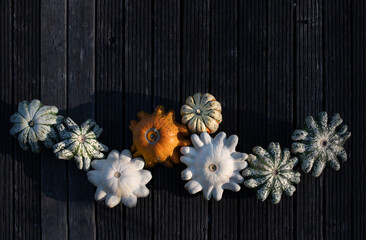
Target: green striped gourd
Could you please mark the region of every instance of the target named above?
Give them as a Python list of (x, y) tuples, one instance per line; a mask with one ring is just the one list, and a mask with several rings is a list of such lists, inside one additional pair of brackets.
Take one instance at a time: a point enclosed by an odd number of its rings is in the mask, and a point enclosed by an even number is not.
[(94, 120), (89, 119), (86, 121), (79, 127), (71, 118), (67, 117), (61, 124), (57, 125), (57, 129), (62, 140), (62, 141), (54, 145), (53, 150), (57, 158), (62, 159), (68, 160), (74, 158), (76, 162), (78, 169), (84, 169), (85, 171), (89, 170), (91, 160), (95, 158), (104, 158), (103, 152), (108, 151), (108, 147), (101, 143), (97, 140), (102, 132), (102, 128), (99, 127)]
[(58, 139), (58, 135), (54, 128), (55, 124), (58, 124), (62, 121), (63, 117), (58, 115), (58, 109), (54, 106), (46, 106), (42, 104), (39, 100), (35, 99), (30, 102), (26, 101), (23, 101), (18, 104), (18, 111), (10, 117), (10, 121), (14, 124), (10, 130), (10, 134), (17, 138), (21, 148), (24, 150), (28, 150), (30, 146), (32, 151), (36, 153), (40, 152), (42, 146), (48, 148), (52, 148), (54, 144)]
[(243, 182), (246, 187), (255, 189), (257, 194), (257, 198), (262, 201), (266, 200), (269, 195), (270, 195), (272, 203), (276, 204), (280, 202), (283, 193), (291, 197), (296, 189), (293, 184), (298, 184), (300, 181), (300, 173), (293, 170), (298, 160), (296, 157), (291, 157), (288, 149), (281, 150), (279, 143), (274, 143), (272, 142), (269, 144), (268, 151), (259, 146), (253, 147), (253, 154), (250, 154), (248, 160), (249, 168), (244, 169), (243, 174), (244, 178), (248, 178)]
[(203, 94), (197, 93), (192, 96), (190, 96), (186, 99), (186, 103), (181, 108), (182, 123), (187, 125), (191, 133), (195, 133), (199, 134), (203, 132), (206, 132), (210, 134), (216, 132), (218, 128), (220, 123), (222, 122), (221, 105), (215, 98), (214, 96), (208, 93)]
[(328, 166), (335, 170), (340, 170), (340, 164), (339, 160), (346, 161), (347, 159), (347, 154), (343, 146), (346, 141), (351, 135), (346, 125), (341, 125), (343, 121), (339, 114), (337, 113), (333, 116), (328, 125), (328, 114), (325, 112), (321, 112), (316, 120), (312, 116), (308, 116), (305, 121), (305, 126), (301, 129), (295, 130), (292, 136), (292, 140), (297, 142), (292, 143), (292, 152), (297, 155), (301, 162), (301, 167), (303, 171), (307, 173), (312, 170), (312, 175), (316, 177), (320, 176), (326, 166)]

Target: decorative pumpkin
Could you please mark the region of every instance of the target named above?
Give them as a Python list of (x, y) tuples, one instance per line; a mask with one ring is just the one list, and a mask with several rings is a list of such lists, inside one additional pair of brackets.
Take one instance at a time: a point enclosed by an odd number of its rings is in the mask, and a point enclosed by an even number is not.
[(62, 159), (69, 160), (73, 158), (75, 159), (78, 169), (84, 169), (86, 172), (90, 167), (90, 163), (93, 158), (103, 158), (104, 156), (103, 152), (108, 151), (108, 147), (101, 143), (96, 140), (100, 135), (102, 133), (103, 129), (98, 126), (94, 120), (89, 119), (86, 121), (79, 127), (71, 118), (68, 117), (64, 119), (64, 124), (57, 125), (57, 129), (62, 140), (62, 141), (58, 143), (53, 146), (53, 151), (58, 159)]
[(47, 148), (52, 148), (55, 140), (56, 142), (58, 138), (57, 133), (52, 126), (61, 122), (64, 117), (57, 115), (58, 109), (54, 106), (44, 106), (39, 100), (35, 99), (30, 102), (27, 101), (23, 101), (18, 104), (18, 110), (15, 114), (10, 117), (10, 121), (14, 124), (10, 130), (10, 134), (14, 136), (18, 139), (20, 146), (23, 150), (28, 150), (30, 145), (31, 150), (37, 153), (41, 151), (40, 143)]
[(270, 194), (272, 203), (276, 204), (280, 202), (283, 192), (291, 197), (296, 189), (293, 185), (293, 183), (299, 184), (300, 180), (300, 173), (293, 170), (298, 160), (296, 157), (291, 157), (288, 149), (281, 150), (279, 143), (275, 143), (271, 142), (268, 148), (268, 152), (259, 146), (253, 148), (254, 155), (250, 154), (248, 159), (249, 167), (245, 169), (242, 174), (245, 177), (249, 178), (243, 182), (246, 187), (256, 189), (258, 200), (265, 201)]
[(308, 116), (305, 121), (306, 124), (303, 129), (295, 130), (292, 136), (292, 140), (297, 141), (292, 144), (292, 152), (298, 156), (301, 162), (301, 167), (303, 171), (307, 173), (312, 169), (312, 175), (316, 177), (320, 176), (326, 166), (328, 166), (336, 171), (340, 169), (340, 164), (338, 159), (345, 161), (347, 160), (347, 154), (343, 146), (346, 141), (352, 134), (346, 130), (348, 129), (346, 125), (340, 126), (343, 121), (339, 114), (337, 112), (333, 117), (328, 125), (328, 114), (325, 112), (321, 112), (316, 122), (312, 116)]
[(137, 114), (140, 121), (131, 120), (129, 128), (133, 135), (133, 144), (131, 148), (132, 152), (134, 152), (133, 157), (143, 156), (146, 167), (152, 167), (157, 163), (164, 163), (166, 166), (171, 167), (175, 164), (179, 163), (179, 147), (190, 145), (190, 140), (183, 138), (189, 135), (189, 132), (186, 126), (175, 122), (174, 111), (164, 112), (164, 106), (157, 106), (153, 114), (149, 114), (142, 111)]
[(104, 200), (107, 206), (111, 208), (119, 204), (121, 200), (124, 205), (131, 208), (136, 206), (137, 202), (137, 197), (145, 197), (149, 195), (149, 190), (145, 185), (151, 180), (152, 176), (150, 172), (146, 170), (143, 170), (144, 162), (142, 158), (136, 158), (132, 159), (131, 152), (126, 149), (119, 153), (118, 151), (114, 150), (109, 154), (106, 160), (94, 160), (92, 163), (92, 167), (96, 170), (92, 170), (87, 173), (88, 179), (91, 183), (97, 187), (95, 198), (97, 201)]
[(186, 104), (183, 105), (180, 112), (182, 117), (182, 123), (187, 124), (189, 129), (191, 133), (198, 133), (207, 132), (210, 134), (216, 132), (219, 126), (222, 121), (221, 108), (221, 104), (217, 101), (216, 101), (215, 97), (208, 93), (203, 94), (199, 93), (195, 93), (193, 97), (189, 96), (186, 100)]
[(184, 185), (190, 194), (194, 194), (202, 190), (205, 199), (210, 200), (211, 196), (217, 201), (221, 200), (224, 189), (227, 189), (236, 192), (240, 190), (239, 183), (242, 183), (244, 179), (239, 172), (247, 166), (247, 162), (244, 161), (248, 156), (244, 153), (236, 152), (235, 148), (238, 142), (238, 137), (235, 135), (230, 136), (227, 140), (226, 133), (221, 132), (212, 139), (208, 133), (204, 132), (199, 136), (194, 134), (190, 137), (194, 147), (181, 147), (181, 153), (185, 155), (181, 157), (181, 161), (189, 167), (181, 173), (182, 180), (190, 180)]

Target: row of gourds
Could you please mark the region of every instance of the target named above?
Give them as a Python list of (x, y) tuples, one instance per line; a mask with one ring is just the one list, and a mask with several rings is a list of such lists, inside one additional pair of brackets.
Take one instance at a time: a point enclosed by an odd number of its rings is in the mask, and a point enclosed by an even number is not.
[[(302, 170), (307, 173), (312, 170), (312, 175), (318, 178), (326, 166), (339, 171), (341, 161), (347, 161), (347, 154), (343, 146), (346, 141), (351, 135), (339, 114), (335, 114), (328, 122), (327, 112), (321, 112), (316, 119), (310, 116), (306, 118), (304, 127), (294, 131), (292, 137), (293, 143), (290, 149), (281, 149), (280, 144), (271, 142), (266, 150), (259, 146), (254, 147), (251, 154), (235, 151), (239, 139), (235, 134), (227, 137), (225, 132), (220, 132), (213, 139), (210, 135), (217, 131), (222, 120), (221, 105), (210, 93), (197, 93), (187, 98), (181, 109), (182, 124), (176, 122), (173, 111), (165, 112), (163, 106), (157, 106), (153, 115), (142, 111), (137, 114), (139, 121), (132, 120), (129, 127), (133, 136), (133, 143), (131, 150), (125, 149), (121, 153), (116, 150), (111, 151), (106, 158), (104, 153), (108, 151), (108, 147), (97, 140), (103, 130), (90, 118), (79, 126), (71, 118), (58, 115), (58, 109), (54, 106), (45, 106), (38, 100), (19, 102), (18, 112), (11, 116), (10, 121), (14, 124), (9, 133), (18, 139), (21, 149), (26, 150), (30, 149), (36, 153), (40, 152), (41, 147), (52, 148), (56, 158), (68, 160), (74, 159), (78, 168), (87, 171), (89, 181), (96, 186), (95, 200), (105, 200), (106, 206), (113, 207), (121, 202), (128, 207), (136, 206), (138, 197), (148, 197), (149, 189), (145, 186), (152, 178), (151, 172), (143, 168), (152, 168), (156, 163), (161, 163), (169, 167), (182, 162), (188, 166), (181, 174), (182, 179), (188, 181), (184, 186), (191, 195), (201, 191), (205, 199), (220, 200), (225, 189), (237, 192), (241, 189), (240, 184), (255, 189), (258, 199), (265, 201), (269, 196), (274, 204), (279, 203), (283, 193), (291, 197), (296, 189), (294, 185), (300, 183), (300, 173), (293, 169), (300, 160)], [(89, 171), (90, 166), (94, 169)]]

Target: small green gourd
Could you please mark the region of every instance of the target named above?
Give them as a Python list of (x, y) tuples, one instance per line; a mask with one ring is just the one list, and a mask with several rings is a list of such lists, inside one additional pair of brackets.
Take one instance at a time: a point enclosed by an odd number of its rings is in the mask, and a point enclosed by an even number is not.
[(292, 152), (297, 155), (301, 162), (301, 167), (303, 171), (307, 173), (311, 170), (314, 177), (320, 176), (326, 166), (328, 166), (336, 171), (340, 169), (339, 159), (345, 162), (347, 159), (347, 154), (344, 148), (344, 144), (351, 135), (346, 124), (341, 126), (343, 121), (339, 114), (337, 113), (333, 116), (328, 125), (328, 114), (325, 112), (321, 112), (316, 120), (311, 116), (308, 116), (305, 121), (305, 126), (301, 129), (295, 130), (292, 136), (292, 140), (297, 142), (292, 143)]
[(268, 151), (259, 146), (253, 148), (253, 154), (249, 154), (248, 160), (249, 167), (245, 169), (242, 173), (245, 179), (244, 185), (249, 188), (254, 188), (257, 194), (257, 198), (262, 201), (266, 200), (270, 194), (272, 203), (276, 204), (280, 202), (283, 193), (291, 197), (296, 189), (293, 184), (298, 184), (300, 181), (300, 173), (293, 170), (298, 160), (296, 157), (291, 157), (288, 149), (281, 150), (279, 143), (274, 143), (272, 142), (269, 144)]
[(46, 106), (42, 104), (39, 100), (35, 99), (30, 102), (27, 101), (23, 101), (18, 104), (18, 111), (10, 117), (10, 121), (14, 124), (10, 130), (10, 134), (17, 138), (21, 148), (24, 150), (28, 150), (29, 146), (33, 152), (38, 153), (41, 151), (41, 146), (48, 148), (53, 148), (54, 142), (58, 140), (58, 135), (54, 128), (54, 125), (58, 124), (62, 121), (63, 117), (58, 115), (58, 109), (54, 106)]
[(103, 152), (108, 151), (108, 147), (101, 143), (97, 140), (102, 132), (104, 130), (98, 126), (94, 120), (88, 119), (79, 127), (71, 118), (67, 117), (62, 124), (57, 125), (57, 129), (62, 140), (62, 141), (58, 143), (53, 146), (53, 151), (58, 159), (63, 159), (68, 160), (74, 158), (76, 162), (78, 169), (84, 169), (85, 171), (89, 170), (91, 160), (95, 158), (104, 158)]

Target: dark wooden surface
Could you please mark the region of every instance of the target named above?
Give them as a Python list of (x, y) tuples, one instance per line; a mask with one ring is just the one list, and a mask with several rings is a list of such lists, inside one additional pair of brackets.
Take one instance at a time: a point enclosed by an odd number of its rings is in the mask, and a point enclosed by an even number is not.
[[(1, 114), (0, 175), (0, 239), (286, 239), (366, 239), (365, 119), (366, 63), (366, 2), (362, 0), (223, 0), (49, 0), (30, 1), (1, 0), (0, 5), (0, 110)], [(201, 194), (189, 195), (183, 187), (184, 183), (179, 177), (184, 165), (169, 169), (158, 165), (152, 170), (153, 180), (148, 184), (151, 194), (146, 198), (139, 200), (136, 208), (128, 209), (120, 205), (112, 209), (93, 201), (94, 188), (88, 183), (85, 173), (76, 169), (74, 162), (58, 160), (47, 150), (38, 155), (22, 151), (15, 140), (9, 134), (10, 125), (9, 118), (20, 100), (38, 98), (48, 105), (56, 105), (63, 115), (68, 115), (79, 123), (93, 117), (104, 130), (100, 140), (112, 149), (122, 150), (131, 146), (132, 140), (128, 125), (140, 110), (151, 112), (157, 104), (163, 104), (169, 109), (174, 109), (179, 120), (179, 110), (186, 97), (197, 92), (211, 92), (222, 103), (224, 121), (219, 129), (239, 136), (238, 150), (249, 153), (255, 145), (267, 146), (270, 141), (279, 141), (283, 147), (290, 147), (292, 130), (303, 125), (306, 115), (315, 115), (320, 111), (339, 112), (353, 135), (346, 146), (350, 158), (337, 173), (327, 169), (319, 179), (303, 173), (293, 198), (284, 197), (278, 205), (256, 200), (254, 191), (244, 188), (238, 193), (226, 192), (221, 202), (205, 201)]]

